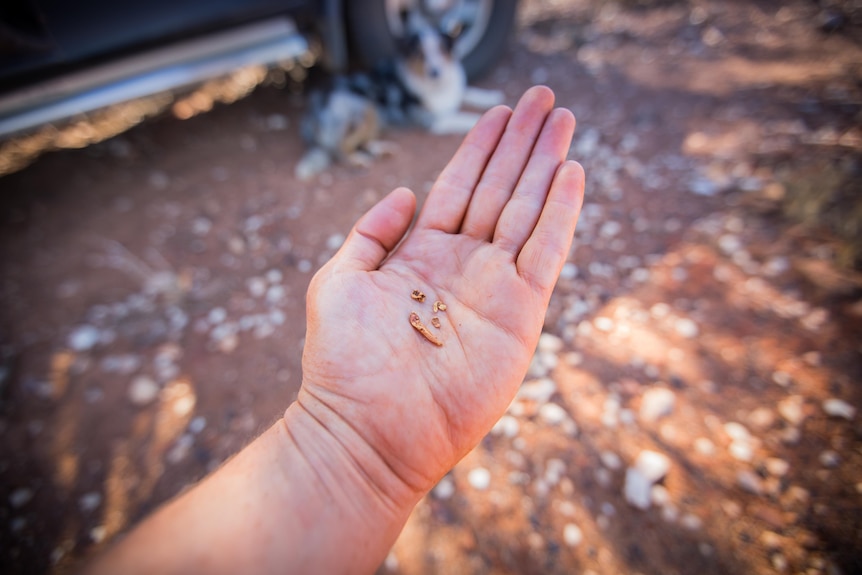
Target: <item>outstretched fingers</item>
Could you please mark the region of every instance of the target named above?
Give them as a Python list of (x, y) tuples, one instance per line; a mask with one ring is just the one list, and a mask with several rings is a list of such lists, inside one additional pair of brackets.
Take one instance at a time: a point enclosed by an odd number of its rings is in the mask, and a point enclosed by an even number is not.
[(518, 103), (494, 152), (473, 194), (460, 230), (461, 233), (477, 239), (491, 241), (501, 213), (509, 200), (530, 160), (547, 118), (554, 105), (554, 94), (548, 87), (538, 86), (527, 90)]
[(545, 299), (549, 298), (570, 249), (575, 228), (583, 200), (585, 178), (583, 169), (577, 162), (567, 161), (560, 166), (555, 175), (538, 221), (517, 257), (516, 264), (519, 275), (532, 285)]
[(433, 229), (451, 233), (458, 232), (465, 215), (474, 190), (506, 127), (512, 112), (508, 107), (498, 106), (486, 112), (465, 138), (454, 156), (438, 178), (425, 202), (416, 224), (416, 229)]
[(552, 111), (545, 123), (528, 163), (511, 197), (506, 204), (496, 224), (493, 241), (496, 246), (516, 256), (530, 236), (540, 217), (556, 173), (568, 153), (575, 126), (575, 118), (569, 110), (560, 108)]

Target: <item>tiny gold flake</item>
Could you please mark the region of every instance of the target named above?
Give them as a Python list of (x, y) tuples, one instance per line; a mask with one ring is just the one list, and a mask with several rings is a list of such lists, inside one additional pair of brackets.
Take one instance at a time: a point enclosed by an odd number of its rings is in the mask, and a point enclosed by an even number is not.
[(435, 316), (431, 319), (431, 323), (433, 327), (437, 328), (441, 328), (441, 322), (439, 318)]
[(411, 312), (409, 317), (410, 325), (426, 338), (430, 342), (438, 346), (442, 346), (444, 344), (434, 334), (429, 331), (421, 321), (417, 313)]
[(436, 300), (433, 306), (433, 310), (435, 313), (439, 311), (446, 311), (447, 307), (443, 302), (438, 300), (437, 302)]
[(418, 290), (413, 290), (411, 294), (411, 298), (415, 300), (423, 303), (426, 297), (424, 293)]

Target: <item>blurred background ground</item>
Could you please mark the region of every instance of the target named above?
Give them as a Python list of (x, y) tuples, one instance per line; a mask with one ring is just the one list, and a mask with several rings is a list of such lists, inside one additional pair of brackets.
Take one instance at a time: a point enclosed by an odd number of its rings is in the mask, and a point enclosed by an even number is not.
[[(579, 120), (571, 153), (588, 171), (587, 198), (572, 252), (552, 300), (543, 337), (522, 391), (490, 435), (421, 502), (380, 571), (384, 573), (856, 573), (862, 571), (862, 493), (860, 225), (862, 218), (862, 54), (859, 7), (850, 2), (625, 2), (524, 0), (512, 48), (482, 86), (503, 90), (510, 105), (532, 83), (547, 83)], [(362, 170), (338, 165), (312, 182), (297, 182), (292, 171), (303, 150), (297, 129), (305, 101), (294, 82), (274, 77), (231, 105), (211, 104), (219, 87), (176, 101), (152, 101), (120, 114), (119, 135), (84, 147), (23, 157), (21, 148), (2, 147), (0, 197), (0, 569), (5, 573), (62, 573), (74, 568), (164, 501), (213, 469), (281, 415), (300, 383), (305, 290), (312, 273), (335, 252), (356, 217), (396, 185), (407, 185), (422, 198), (460, 141), (408, 129), (387, 133), (399, 152)], [(98, 140), (99, 120), (91, 118), (54, 137), (77, 146)], [(265, 77), (253, 71), (229, 84), (241, 94)]]

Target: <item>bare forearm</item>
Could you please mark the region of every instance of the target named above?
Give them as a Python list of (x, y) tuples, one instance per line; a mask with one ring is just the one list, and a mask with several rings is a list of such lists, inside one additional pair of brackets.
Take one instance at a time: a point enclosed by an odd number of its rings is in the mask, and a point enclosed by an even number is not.
[(90, 573), (241, 573), (371, 573), (381, 563), (421, 494), (370, 479), (384, 471), (361, 467), (349, 451), (350, 447), (327, 433), (320, 434), (320, 423), (295, 403), (285, 416), (228, 463), (190, 491), (164, 506), (91, 567)]

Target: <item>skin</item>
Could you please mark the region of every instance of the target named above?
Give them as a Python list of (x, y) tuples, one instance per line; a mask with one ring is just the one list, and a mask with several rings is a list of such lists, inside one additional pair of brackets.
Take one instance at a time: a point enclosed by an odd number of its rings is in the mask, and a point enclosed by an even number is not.
[[(567, 109), (555, 109), (552, 91), (536, 86), (524, 94), (514, 111), (502, 106), (489, 110), (466, 138), (433, 187), (413, 228), (407, 232), (417, 206), (413, 193), (403, 187), (392, 191), (358, 221), (338, 253), (314, 276), (307, 294), (308, 326), (303, 358), (303, 382), (297, 399), (276, 424), (208, 478), (159, 510), (91, 566), (91, 573), (247, 573), (372, 573), (383, 560), (416, 503), (481, 439), (504, 412), (521, 383), (538, 340), (551, 293), (570, 247), (583, 198), (584, 174), (580, 164), (566, 160), (576, 121)], [(414, 310), (429, 326), (435, 300), (446, 303), (441, 329), (431, 328), (444, 344), (436, 347), (410, 325), (409, 316)], [(422, 304), (409, 297), (415, 288), (428, 295)]]

